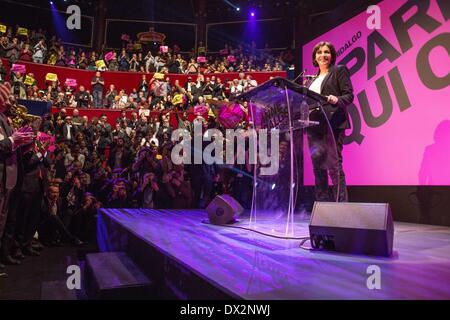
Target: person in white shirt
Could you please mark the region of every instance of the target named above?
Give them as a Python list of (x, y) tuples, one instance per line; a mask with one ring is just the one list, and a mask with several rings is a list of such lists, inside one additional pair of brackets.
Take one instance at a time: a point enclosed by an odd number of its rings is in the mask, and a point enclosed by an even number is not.
[(47, 48), (46, 48), (44, 39), (40, 39), (38, 43), (34, 46), (34, 53), (32, 57), (34, 63), (38, 63), (42, 64), (45, 56), (46, 54)]
[(234, 79), (230, 88), (230, 93), (232, 97), (234, 97), (242, 93), (243, 91), (243, 86), (240, 84), (238, 79)]

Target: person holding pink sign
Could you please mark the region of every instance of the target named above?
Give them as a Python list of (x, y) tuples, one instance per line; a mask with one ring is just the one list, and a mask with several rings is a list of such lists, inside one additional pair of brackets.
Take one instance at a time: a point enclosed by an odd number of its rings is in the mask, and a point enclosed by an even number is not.
[[(327, 103), (323, 105), (323, 112), (312, 113), (310, 117), (320, 122), (319, 126), (310, 127), (307, 131), (309, 147), (312, 160), (315, 179), (315, 193), (317, 201), (336, 201), (341, 202), (348, 201), (348, 195), (346, 185), (345, 176), (342, 165), (342, 152), (345, 134), (345, 129), (351, 128), (346, 107), (354, 100), (353, 87), (350, 78), (349, 70), (345, 66), (335, 65), (336, 59), (336, 51), (333, 45), (329, 42), (321, 41), (314, 48), (312, 54), (313, 65), (318, 67), (318, 71), (308, 87), (311, 90), (327, 97)], [(328, 175), (331, 179), (335, 190), (330, 198), (328, 186)], [(331, 131), (334, 136), (334, 140), (331, 135)]]

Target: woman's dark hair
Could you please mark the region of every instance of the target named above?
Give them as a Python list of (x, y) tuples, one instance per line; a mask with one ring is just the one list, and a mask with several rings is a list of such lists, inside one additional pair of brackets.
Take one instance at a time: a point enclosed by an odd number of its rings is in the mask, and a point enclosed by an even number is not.
[(329, 42), (325, 41), (322, 41), (317, 44), (316, 44), (314, 48), (313, 47), (312, 58), (313, 66), (318, 67), (318, 65), (316, 61), (316, 54), (320, 47), (321, 48), (322, 46), (326, 46), (330, 49), (331, 57), (330, 65), (334, 65), (336, 61), (336, 50), (334, 46)]

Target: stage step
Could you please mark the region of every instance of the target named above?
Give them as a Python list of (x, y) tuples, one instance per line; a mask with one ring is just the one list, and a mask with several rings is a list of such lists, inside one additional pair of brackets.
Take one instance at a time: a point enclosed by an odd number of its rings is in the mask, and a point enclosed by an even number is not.
[(155, 296), (153, 283), (124, 252), (101, 252), (103, 253), (86, 254), (85, 285), (87, 295), (89, 299), (153, 299)]

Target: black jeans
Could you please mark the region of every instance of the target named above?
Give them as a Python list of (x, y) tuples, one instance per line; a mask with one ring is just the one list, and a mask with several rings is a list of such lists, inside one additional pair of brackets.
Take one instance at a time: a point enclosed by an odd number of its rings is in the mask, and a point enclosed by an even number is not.
[(16, 228), (16, 217), (18, 210), (17, 206), (19, 202), (17, 196), (18, 198), (18, 193), (16, 189), (11, 192), (8, 201), (8, 210), (4, 227), (3, 231), (3, 235), (0, 239), (1, 240), (0, 245), (0, 256), (3, 258), (13, 253), (13, 248), (16, 247), (17, 242), (16, 242), (14, 233)]
[[(348, 202), (348, 197), (345, 176), (342, 165), (342, 153), (344, 137), (344, 129), (334, 129), (333, 133), (336, 143), (333, 142), (333, 137), (326, 126), (321, 125), (318, 127), (313, 127), (307, 130), (308, 141), (313, 167), (315, 179), (315, 193), (316, 201), (336, 201), (336, 195), (339, 202)], [(333, 185), (333, 191), (332, 195), (329, 194), (328, 177), (330, 175)]]
[(44, 243), (51, 242), (56, 240), (60, 240), (59, 237), (62, 237), (62, 240), (67, 241), (73, 241), (75, 238), (67, 228), (61, 219), (58, 215), (54, 216), (52, 215), (46, 214), (42, 222), (39, 227), (39, 232), (40, 238)]
[(37, 230), (41, 219), (40, 210), (35, 209), (40, 207), (41, 201), (43, 194), (42, 190), (33, 193), (23, 192), (20, 196), (20, 203), (18, 204), (17, 221), (17, 226), (15, 231), (17, 239), (22, 247), (26, 247), (30, 245), (35, 234)]

